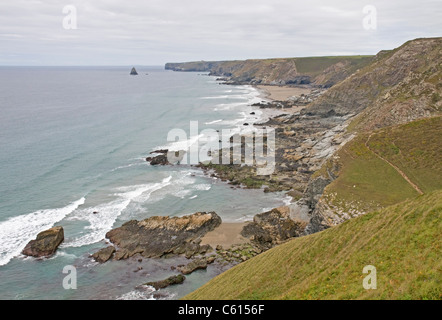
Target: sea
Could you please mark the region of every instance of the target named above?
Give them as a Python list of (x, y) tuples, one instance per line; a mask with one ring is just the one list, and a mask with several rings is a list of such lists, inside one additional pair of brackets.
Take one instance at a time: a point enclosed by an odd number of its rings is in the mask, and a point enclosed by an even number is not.
[[(254, 215), (285, 204), (290, 200), (283, 193), (265, 193), (261, 190), (233, 189), (226, 183), (206, 175), (200, 169), (190, 165), (152, 166), (144, 160), (153, 151), (164, 148), (172, 149), (177, 142), (167, 141), (170, 130), (181, 129), (189, 134), (188, 145), (198, 142), (190, 134), (190, 124), (197, 122), (199, 130), (210, 129), (218, 130), (240, 128), (246, 122), (251, 125), (264, 120), (266, 115), (251, 105), (262, 100), (258, 91), (250, 86), (222, 85), (216, 78), (204, 73), (166, 71), (163, 67), (146, 67), (138, 66), (138, 76), (129, 75), (131, 67), (0, 67), (0, 299), (60, 300), (75, 299), (177, 299), (196, 289), (218, 274), (224, 271), (226, 267), (214, 266), (191, 273), (184, 283), (157, 292), (141, 284), (163, 279), (177, 273), (170, 268), (188, 261), (183, 257), (117, 261), (98, 264), (89, 255), (108, 245), (104, 234), (130, 220), (140, 220), (155, 216), (182, 216), (197, 212), (214, 211), (226, 222), (241, 222), (251, 220)], [(65, 240), (54, 255), (46, 260), (23, 256), (20, 251), (40, 232), (54, 226), (64, 226)]]

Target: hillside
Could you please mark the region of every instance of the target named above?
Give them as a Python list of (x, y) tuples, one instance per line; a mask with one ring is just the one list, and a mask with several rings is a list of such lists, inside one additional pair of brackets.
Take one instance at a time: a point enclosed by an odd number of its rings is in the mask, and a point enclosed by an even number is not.
[(409, 122), (413, 120), (429, 116), (442, 111), (442, 38), (429, 38), (412, 40), (391, 51), (382, 51), (375, 57), (371, 63), (330, 89), (304, 111), (313, 114), (327, 114), (332, 110), (337, 114), (349, 114), (358, 115), (348, 129), (355, 131), (369, 131), (374, 129), (397, 124)]
[(334, 57), (318, 57), (296, 58), (264, 59), (254, 59), (248, 60), (208, 62), (204, 61), (197, 62), (177, 63), (167, 63), (165, 68), (169, 70), (182, 71), (210, 72), (211, 75), (223, 77), (229, 77), (231, 82), (247, 84), (284, 85), (295, 85), (310, 84), (320, 87), (330, 87), (346, 78), (360, 68), (366, 65), (372, 60), (372, 56), (338, 56)]
[[(440, 244), (442, 243), (442, 191), (436, 191), (348, 221), (340, 225), (315, 234), (291, 240), (231, 269), (215, 278), (199, 289), (185, 297), (185, 299), (374, 299), (442, 299), (442, 265)], [(362, 283), (364, 278), (363, 269), (367, 264), (377, 267), (377, 290), (364, 290)]]
[[(346, 132), (355, 136), (354, 140), (324, 162), (321, 169), (314, 173), (305, 192), (303, 202), (309, 207), (311, 220), (308, 229), (309, 233), (318, 231), (364, 213), (391, 205), (415, 195), (441, 188), (440, 158), (442, 154), (437, 137), (441, 136), (440, 118), (429, 121), (424, 119), (441, 116), (442, 109), (442, 38), (429, 38), (412, 40), (391, 51), (381, 51), (370, 64), (330, 89), (301, 112), (306, 116), (334, 117), (336, 119), (350, 117)], [(412, 122), (423, 118), (423, 122)], [(401, 128), (400, 124), (411, 124)]]
[(326, 187), (312, 215), (311, 225), (312, 231), (319, 231), (331, 226), (338, 225), (344, 221), (371, 211), (386, 207), (416, 196), (420, 194), (442, 189), (442, 165), (441, 161), (442, 151), (440, 140), (442, 125), (442, 115), (431, 118), (419, 120), (402, 125), (381, 129), (370, 134), (366, 133), (360, 134), (336, 153), (315, 176), (328, 176), (327, 168), (339, 168), (334, 174), (338, 177)]

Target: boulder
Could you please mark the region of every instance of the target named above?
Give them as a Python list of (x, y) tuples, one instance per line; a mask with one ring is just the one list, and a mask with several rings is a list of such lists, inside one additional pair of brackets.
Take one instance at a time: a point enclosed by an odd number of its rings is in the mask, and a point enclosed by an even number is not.
[(94, 258), (94, 260), (100, 263), (103, 263), (108, 261), (116, 251), (114, 247), (113, 246), (109, 246), (105, 248), (103, 248), (101, 249), (92, 255), (92, 258)]
[(125, 223), (120, 227), (107, 232), (106, 237), (119, 248), (116, 253), (114, 259), (119, 260), (128, 258), (138, 253), (145, 257), (152, 258), (156, 258), (168, 255), (186, 254), (190, 256), (201, 251), (208, 250), (206, 247), (201, 248), (197, 240), (220, 225), (222, 219), (214, 212), (199, 212), (191, 215), (180, 217), (156, 216), (140, 221), (133, 220)]
[(38, 257), (48, 257), (54, 254), (58, 247), (64, 239), (64, 231), (62, 227), (58, 226), (42, 232), (38, 234), (35, 240), (31, 240), (22, 251), (22, 254), (29, 256)]
[(156, 291), (157, 290), (162, 289), (172, 285), (179, 284), (183, 283), (185, 279), (185, 276), (181, 275), (174, 275), (176, 276), (172, 276), (164, 280), (154, 282), (150, 282), (143, 284), (145, 285), (154, 287)]

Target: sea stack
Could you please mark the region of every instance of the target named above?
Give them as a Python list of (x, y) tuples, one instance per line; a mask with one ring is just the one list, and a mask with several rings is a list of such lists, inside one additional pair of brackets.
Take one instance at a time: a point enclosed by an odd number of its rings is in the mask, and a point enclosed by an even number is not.
[(42, 232), (40, 232), (35, 240), (31, 240), (26, 246), (22, 252), (22, 254), (29, 256), (38, 257), (49, 257), (54, 254), (58, 247), (64, 239), (64, 231), (62, 226), (58, 226)]
[(136, 70), (134, 66), (131, 71), (130, 75), (138, 75), (137, 71)]

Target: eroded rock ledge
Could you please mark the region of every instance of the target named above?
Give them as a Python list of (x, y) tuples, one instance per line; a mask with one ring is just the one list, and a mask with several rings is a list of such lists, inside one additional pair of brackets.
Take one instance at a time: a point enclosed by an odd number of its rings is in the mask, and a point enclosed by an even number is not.
[(127, 222), (120, 227), (109, 231), (105, 236), (118, 247), (113, 259), (119, 260), (128, 258), (138, 254), (148, 258), (157, 258), (169, 255), (185, 254), (189, 258), (198, 253), (204, 253), (211, 249), (209, 245), (200, 245), (201, 239), (206, 233), (213, 230), (221, 224), (221, 218), (214, 212), (199, 212), (191, 215), (180, 217), (166, 217), (159, 216), (153, 217), (140, 221), (134, 220)]

